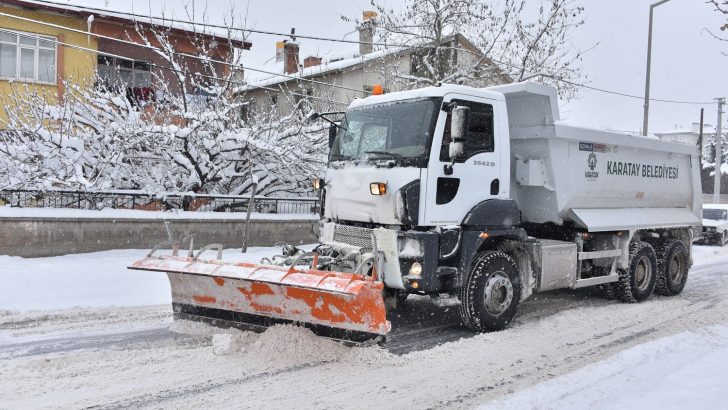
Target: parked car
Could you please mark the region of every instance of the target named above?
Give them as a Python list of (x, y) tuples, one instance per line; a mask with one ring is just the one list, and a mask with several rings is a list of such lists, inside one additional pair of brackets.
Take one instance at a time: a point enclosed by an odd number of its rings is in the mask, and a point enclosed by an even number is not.
[(703, 239), (704, 243), (712, 243), (723, 246), (728, 242), (728, 205), (703, 205)]

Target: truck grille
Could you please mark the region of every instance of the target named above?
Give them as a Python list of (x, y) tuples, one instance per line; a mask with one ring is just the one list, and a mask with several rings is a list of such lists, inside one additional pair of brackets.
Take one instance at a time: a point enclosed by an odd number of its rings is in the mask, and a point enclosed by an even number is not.
[(362, 251), (373, 251), (372, 237), (373, 229), (336, 224), (334, 232), (334, 241), (356, 246), (362, 248)]

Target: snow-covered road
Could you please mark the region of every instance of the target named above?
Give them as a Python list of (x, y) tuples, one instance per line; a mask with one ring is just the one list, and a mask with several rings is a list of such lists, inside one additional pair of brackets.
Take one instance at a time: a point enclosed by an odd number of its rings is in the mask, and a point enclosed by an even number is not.
[[(2, 284), (0, 293), (0, 330), (0, 407), (130, 407), (341, 408), (386, 408), (473, 407), (490, 402), (496, 408), (577, 408), (643, 404), (650, 393), (668, 397), (672, 406), (694, 402), (690, 393), (704, 387), (703, 397), (720, 397), (721, 389), (696, 382), (675, 386), (674, 381), (711, 371), (727, 379), (726, 367), (706, 368), (728, 356), (728, 248), (696, 247), (695, 263), (683, 295), (672, 298), (654, 298), (637, 306), (604, 300), (590, 291), (557, 292), (535, 296), (522, 305), (518, 319), (504, 332), (473, 335), (458, 327), (456, 309), (436, 306), (424, 299), (413, 300), (410, 308), (392, 322), (397, 329), (386, 347), (346, 347), (310, 334), (307, 330), (288, 326), (271, 328), (263, 334), (214, 330), (198, 324), (174, 324), (170, 332), (171, 314), (167, 304), (124, 308), (100, 306), (166, 302), (168, 289), (152, 275), (139, 278), (119, 267), (142, 253), (123, 251), (40, 259), (0, 258)], [(105, 298), (78, 299), (85, 290), (106, 292)], [(630, 395), (628, 379), (651, 387)], [(82, 258), (88, 265), (86, 275), (74, 268)], [(655, 386), (667, 386), (670, 396), (655, 391)], [(26, 311), (36, 306), (56, 310)], [(30, 273), (39, 273), (44, 280), (31, 278)], [(93, 307), (63, 309), (78, 305)]]

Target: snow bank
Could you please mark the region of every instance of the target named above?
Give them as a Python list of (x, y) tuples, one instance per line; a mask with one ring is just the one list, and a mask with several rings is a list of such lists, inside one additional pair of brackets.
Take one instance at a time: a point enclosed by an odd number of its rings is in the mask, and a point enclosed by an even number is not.
[[(68, 218), (91, 219), (144, 219), (173, 220), (245, 220), (246, 212), (196, 212), (175, 210), (165, 211), (152, 211), (106, 208), (99, 210), (89, 210), (58, 208), (22, 208), (6, 206), (0, 206), (0, 218), (6, 217), (13, 218)], [(299, 214), (287, 213), (279, 214), (255, 213), (251, 214), (251, 220), (318, 220), (319, 216), (315, 214)]]
[[(144, 257), (150, 250), (114, 250), (110, 251), (30, 259), (0, 255), (0, 310), (45, 310), (81, 307), (127, 306), (171, 304), (171, 295), (169, 283), (166, 273), (138, 271), (126, 269), (130, 264)], [(241, 253), (239, 249), (226, 249), (223, 254), (224, 260), (234, 262), (259, 262), (261, 258), (280, 254), (280, 247), (250, 247), (247, 253)], [(312, 250), (312, 245), (300, 247), (305, 250)]]
[(722, 408), (728, 400), (728, 390), (726, 383), (728, 372), (728, 326), (713, 326), (658, 339), (627, 349), (612, 357), (490, 403), (481, 409), (516, 409), (531, 408), (564, 410), (593, 408), (606, 409), (642, 408), (676, 409), (685, 408)]

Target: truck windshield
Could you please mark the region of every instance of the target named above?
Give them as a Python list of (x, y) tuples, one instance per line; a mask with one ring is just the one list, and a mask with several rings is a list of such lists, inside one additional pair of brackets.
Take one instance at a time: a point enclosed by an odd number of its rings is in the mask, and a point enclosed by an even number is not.
[(728, 210), (720, 209), (703, 209), (703, 218), (705, 219), (716, 220), (724, 220), (728, 219)]
[(398, 159), (425, 158), (438, 112), (440, 98), (426, 98), (400, 101), (357, 108), (347, 111), (346, 115), (331, 148), (329, 161), (341, 161), (363, 159)]

